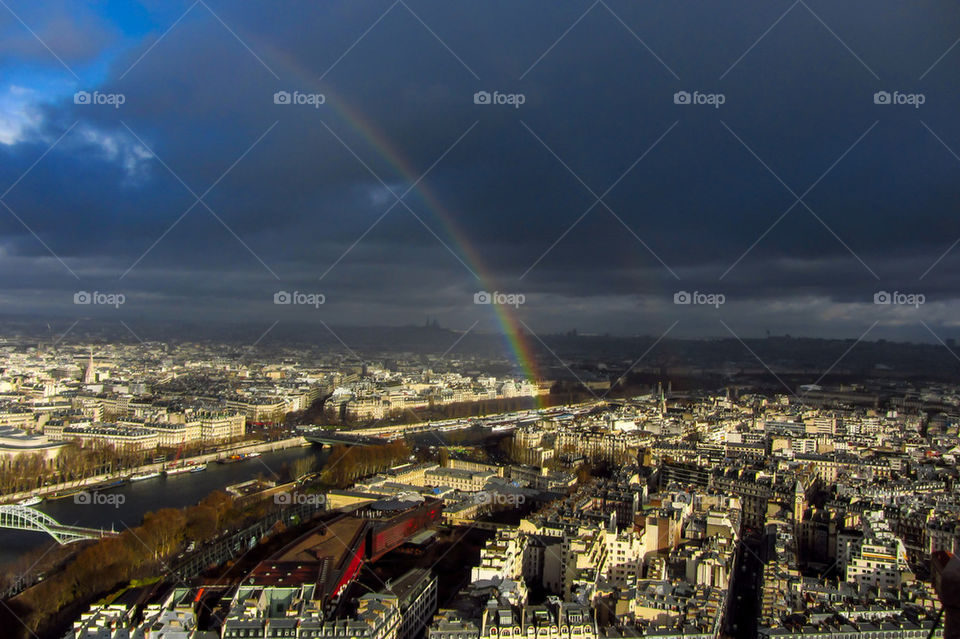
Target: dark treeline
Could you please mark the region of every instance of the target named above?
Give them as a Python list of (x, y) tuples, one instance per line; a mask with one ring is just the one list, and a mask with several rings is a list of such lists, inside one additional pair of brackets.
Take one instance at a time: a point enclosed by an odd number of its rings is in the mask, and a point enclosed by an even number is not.
[(404, 441), (398, 440), (383, 445), (369, 446), (355, 446), (337, 445), (332, 448), (331, 453), (321, 474), (321, 480), (326, 484), (338, 487), (346, 487), (353, 483), (358, 478), (378, 473), (408, 460), (411, 455), (411, 449)]
[(155, 456), (162, 453), (156, 450), (144, 451), (134, 451), (118, 449), (108, 443), (92, 442), (84, 446), (74, 443), (70, 443), (62, 449), (52, 462), (47, 462), (43, 453), (36, 453), (18, 456), (7, 462), (0, 469), (0, 493), (10, 493), (39, 488), (44, 485), (80, 479), (92, 476), (114, 472), (122, 468), (134, 467), (152, 461)]
[(428, 406), (416, 408), (399, 408), (388, 411), (383, 418), (366, 418), (362, 419), (331, 406), (324, 406), (321, 412), (315, 405), (301, 414), (294, 414), (310, 423), (345, 428), (356, 428), (373, 426), (379, 424), (407, 424), (492, 415), (585, 402), (597, 398), (590, 390), (578, 383), (556, 382), (551, 388), (550, 393), (536, 397), (521, 397), (499, 398), (466, 402), (438, 403), (431, 402)]
[(143, 450), (114, 446), (105, 442), (89, 442), (82, 446), (74, 441), (67, 444), (52, 461), (48, 462), (43, 453), (37, 453), (21, 455), (4, 462), (0, 467), (0, 494), (32, 490), (48, 485), (77, 480), (99, 475), (110, 474), (152, 463), (161, 458), (168, 460), (198, 453), (211, 445), (200, 442), (179, 449), (162, 447)]

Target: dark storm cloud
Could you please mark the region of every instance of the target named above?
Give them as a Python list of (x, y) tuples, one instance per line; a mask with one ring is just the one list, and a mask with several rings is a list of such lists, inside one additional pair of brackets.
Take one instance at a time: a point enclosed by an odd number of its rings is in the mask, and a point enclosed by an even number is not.
[[(693, 334), (718, 334), (716, 318), (671, 304), (677, 290), (723, 291), (729, 300), (722, 312), (746, 331), (787, 328), (846, 334), (877, 318), (871, 295), (878, 290), (919, 290), (928, 295), (927, 318), (946, 327), (959, 289), (953, 253), (922, 277), (960, 234), (957, 212), (960, 138), (955, 50), (934, 65), (960, 34), (960, 9), (937, 3), (756, 3), (670, 3), (476, 3), (359, 3), (209, 3), (216, 16), (199, 4), (157, 43), (156, 38), (186, 10), (164, 9), (154, 33), (111, 59), (106, 80), (86, 90), (122, 93), (127, 101), (118, 109), (63, 100), (43, 109), (43, 129), (29, 141), (1, 148), (3, 182), (10, 185), (74, 121), (76, 128), (4, 199), (88, 286), (125, 287), (142, 308), (169, 313), (171, 302), (207, 315), (271, 316), (271, 294), (278, 289), (322, 290), (330, 300), (324, 311), (341, 322), (392, 323), (439, 315), (447, 324), (469, 326), (478, 316), (471, 294), (483, 286), (526, 292), (525, 320), (546, 330), (580, 327), (618, 332), (655, 332), (678, 317)], [(57, 300), (78, 283), (13, 217), (0, 221), (7, 267), (23, 274), (7, 292), (57, 290)], [(319, 107), (273, 104), (276, 91), (319, 92), (328, 100)], [(415, 190), (377, 223), (386, 208), (435, 162), (422, 184), (443, 204), (439, 212)], [(922, 107), (874, 104), (876, 91), (924, 94)], [(524, 94), (523, 106), (473, 104), (479, 90)], [(674, 104), (677, 91), (724, 95), (722, 107)], [(385, 139), (409, 170), (402, 171), (377, 139)], [(26, 293), (18, 298), (28, 308), (37, 300)], [(481, 284), (469, 270), (492, 277)]]
[(0, 11), (0, 35), (4, 44), (0, 50), (0, 65), (12, 61), (22, 61), (45, 64), (51, 61), (53, 54), (65, 60), (70, 64), (87, 62), (117, 40), (117, 30), (88, 6), (66, 0), (51, 0), (43, 3), (10, 3)]

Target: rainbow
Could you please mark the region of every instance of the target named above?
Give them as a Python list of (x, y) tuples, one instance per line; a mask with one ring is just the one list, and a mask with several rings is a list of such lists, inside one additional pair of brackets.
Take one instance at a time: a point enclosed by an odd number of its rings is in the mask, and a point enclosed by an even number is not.
[[(358, 108), (349, 105), (346, 101), (324, 86), (322, 91), (326, 99), (324, 108), (333, 110), (339, 118), (365, 139), (373, 149), (399, 173), (408, 184), (415, 185), (411, 191), (416, 193), (449, 237), (461, 259), (477, 278), (481, 289), (492, 292), (497, 289), (492, 275), (465, 234), (460, 230), (455, 220), (455, 216), (441, 201), (435, 192), (422, 180), (418, 182), (420, 175), (384, 134), (365, 118)], [(536, 359), (530, 336), (512, 310), (506, 305), (491, 304), (499, 329), (516, 364), (530, 382), (536, 384), (541, 378), (536, 366)], [(302, 69), (299, 63), (287, 54), (271, 47), (271, 60), (281, 60), (284, 68), (305, 83), (304, 88), (317, 85), (316, 80), (310, 79), (312, 72)], [(542, 407), (538, 395), (537, 404)]]

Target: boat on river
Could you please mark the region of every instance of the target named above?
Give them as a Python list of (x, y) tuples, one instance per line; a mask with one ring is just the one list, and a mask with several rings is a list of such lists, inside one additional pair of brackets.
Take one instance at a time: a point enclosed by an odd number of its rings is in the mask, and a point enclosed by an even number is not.
[(136, 482), (156, 478), (161, 476), (160, 471), (155, 471), (151, 472), (147, 472), (133, 475), (129, 478), (131, 482)]

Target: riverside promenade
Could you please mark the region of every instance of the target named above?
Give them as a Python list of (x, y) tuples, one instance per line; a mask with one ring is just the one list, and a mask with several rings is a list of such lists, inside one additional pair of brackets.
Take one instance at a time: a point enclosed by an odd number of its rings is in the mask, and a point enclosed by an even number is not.
[[(81, 489), (127, 478), (132, 475), (156, 472), (161, 471), (170, 461), (159, 463), (153, 463), (125, 469), (117, 473), (105, 474), (54, 484), (47, 485), (37, 489), (12, 493), (0, 496), (0, 503), (15, 503), (28, 497), (37, 496), (48, 498), (62, 496)], [(210, 453), (182, 458), (182, 462), (191, 462), (199, 464), (214, 462), (232, 455), (271, 452), (310, 445), (303, 437), (298, 436), (272, 442), (257, 442), (236, 445)]]

